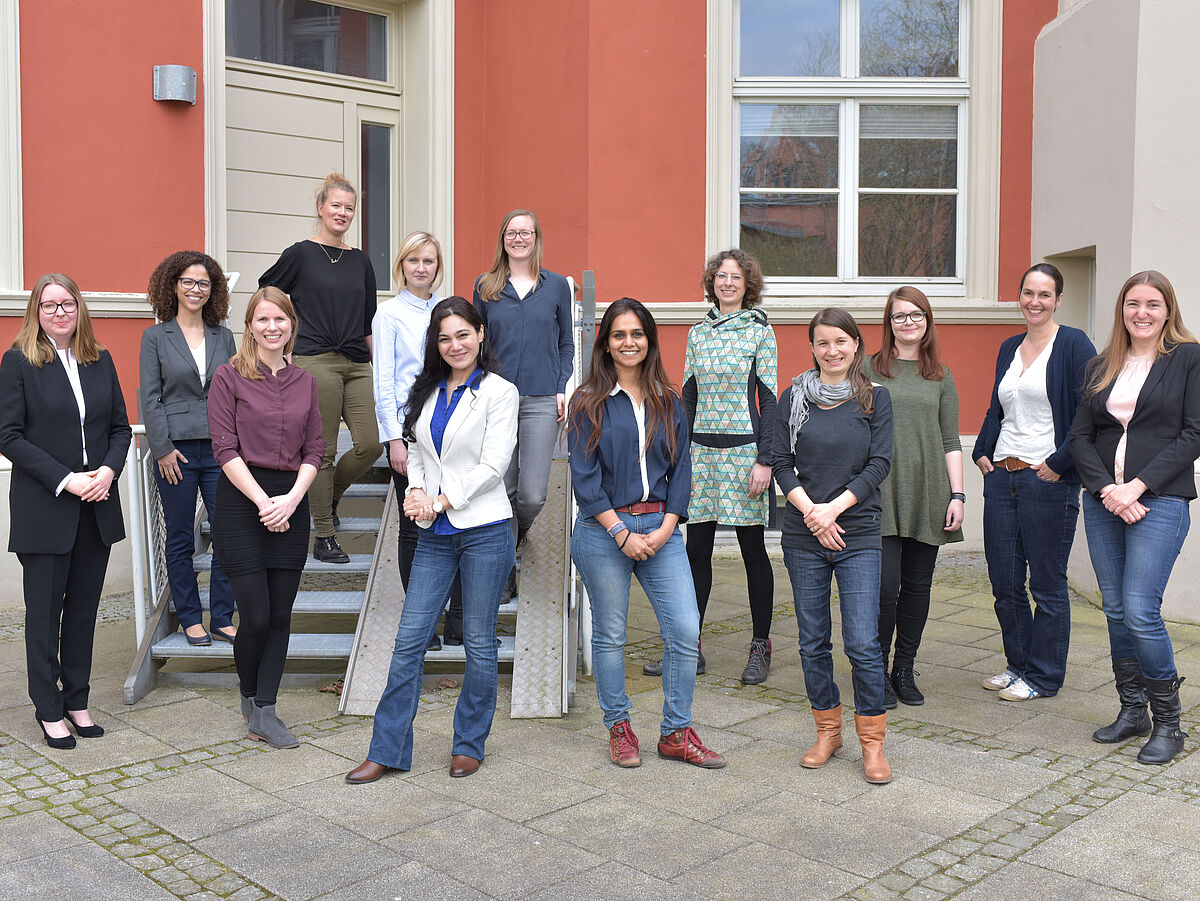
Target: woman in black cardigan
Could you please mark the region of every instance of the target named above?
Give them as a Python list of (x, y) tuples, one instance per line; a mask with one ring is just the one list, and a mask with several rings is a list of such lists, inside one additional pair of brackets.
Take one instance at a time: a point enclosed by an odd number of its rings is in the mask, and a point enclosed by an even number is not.
[(37, 721), (50, 748), (74, 748), (67, 721), (82, 738), (103, 736), (104, 729), (94, 723), (87, 711), (95, 620), (112, 544), (125, 537), (116, 477), (122, 471), (131, 436), (123, 398), (111, 356), (95, 340), (89, 315), (74, 280), (58, 273), (43, 275), (35, 284), (15, 343), (0, 363), (0, 452), (11, 461), (9, 550), (17, 554), (23, 569), (28, 682)]
[(1113, 743), (1152, 732), (1146, 706), (1148, 694), (1154, 734), (1138, 754), (1139, 763), (1167, 764), (1182, 750), (1184, 734), (1179, 728), (1179, 685), (1172, 645), (1161, 616), (1162, 595), (1190, 525), (1189, 501), (1197, 496), (1192, 464), (1200, 454), (1200, 345), (1184, 325), (1172, 285), (1160, 272), (1149, 270), (1130, 276), (1119, 293), (1112, 334), (1106, 349), (1092, 362), (1084, 398), (1073, 424), (1070, 448), (1085, 489), (1083, 507), (1089, 550), (1108, 624), (1112, 662), (1121, 709), (1114, 723), (1093, 733), (1096, 742)]

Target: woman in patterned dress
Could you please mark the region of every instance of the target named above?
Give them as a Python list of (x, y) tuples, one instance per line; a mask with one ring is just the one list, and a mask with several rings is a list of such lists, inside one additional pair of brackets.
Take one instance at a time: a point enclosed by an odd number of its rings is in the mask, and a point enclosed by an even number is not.
[[(701, 282), (712, 309), (688, 334), (682, 395), (691, 430), (692, 487), (687, 534), (687, 550), (702, 626), (712, 582), (711, 561), (717, 524), (734, 525), (746, 571), (753, 630), (748, 662), (741, 677), (745, 684), (759, 684), (767, 679), (771, 657), (770, 630), (774, 589), (773, 574), (764, 539), (771, 499), (770, 437), (776, 409), (776, 339), (765, 312), (759, 309), (764, 280), (757, 260), (740, 249), (730, 249), (709, 258)], [(661, 675), (661, 662), (643, 667), (648, 675)], [(697, 672), (704, 673), (707, 661), (699, 654)]]

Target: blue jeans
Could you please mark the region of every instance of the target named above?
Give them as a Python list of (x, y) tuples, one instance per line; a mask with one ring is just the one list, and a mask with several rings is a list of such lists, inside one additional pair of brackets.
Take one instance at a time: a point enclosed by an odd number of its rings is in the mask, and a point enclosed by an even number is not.
[[(1079, 483), (1041, 480), (1031, 468), (1013, 472), (997, 468), (984, 477), (984, 502), (983, 518), (985, 553), (1008, 668), (1044, 696), (1054, 696), (1064, 682), (1070, 632), (1070, 613), (1066, 567), (1079, 515)], [(1026, 590), (1026, 578), (1037, 609), (1033, 612)]]
[[(631, 701), (625, 689), (625, 665), (624, 656), (631, 579), (635, 575), (649, 599), (657, 618), (664, 643), (662, 684), (664, 697), (661, 731), (663, 736), (690, 725), (698, 655), (699, 617), (691, 574), (681, 532), (677, 528), (659, 552), (645, 561), (632, 560), (619, 549), (618, 544), (594, 518), (577, 518), (572, 537), (572, 557), (587, 589), (593, 617), (592, 649), (595, 684), (606, 728), (630, 717)], [(632, 533), (646, 535), (663, 523), (663, 514), (617, 514)]]
[[(217, 484), (221, 470), (212, 453), (211, 441), (205, 439), (174, 441), (175, 446), (187, 460), (178, 464), (182, 477), (178, 484), (172, 485), (160, 475), (156, 465), (154, 470), (165, 521), (165, 553), (168, 582), (179, 622), (185, 627), (201, 624), (202, 610), (193, 564), (194, 544), (194, 524), (197, 490), (201, 495), (211, 524), (213, 517)], [(210, 624), (212, 628), (230, 627), (235, 606), (232, 591), (214, 549), (210, 575)]]
[(857, 715), (876, 716), (884, 713), (884, 670), (878, 637), (881, 549), (870, 548), (836, 551), (783, 547), (784, 561), (792, 584), (799, 636), (799, 645), (807, 695), (814, 710), (828, 710), (840, 705), (840, 693), (835, 681), (832, 656), (831, 575), (837, 578), (844, 650), (851, 663), (854, 700)]
[(453, 753), (483, 760), (485, 740), (490, 732), (496, 704), (498, 656), (496, 642), (497, 615), (503, 588), (514, 559), (514, 541), (508, 520), (445, 536), (437, 535), (427, 528), (421, 531), (396, 638), (387, 684), (377, 707), (368, 760), (406, 771), (411, 768), (414, 721), (421, 691), (425, 651), (448, 598), (457, 573), (461, 578), (463, 597), (463, 637), (466, 656), (464, 680), (455, 710)]
[(1142, 495), (1141, 503), (1149, 509), (1144, 519), (1130, 525), (1108, 511), (1091, 494), (1084, 494), (1083, 509), (1090, 557), (1102, 595), (1102, 606), (1107, 619), (1112, 658), (1136, 658), (1143, 673), (1151, 679), (1168, 680), (1176, 675), (1172, 644), (1161, 616), (1162, 597), (1171, 572), (1190, 526), (1190, 513), (1187, 501), (1182, 497)]

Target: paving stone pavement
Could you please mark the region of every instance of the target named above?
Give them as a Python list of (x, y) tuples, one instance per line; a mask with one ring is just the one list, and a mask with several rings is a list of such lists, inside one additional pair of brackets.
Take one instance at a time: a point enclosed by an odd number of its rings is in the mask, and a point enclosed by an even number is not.
[[(834, 641), (837, 672), (847, 706), (846, 747), (822, 770), (804, 770), (798, 758), (815, 734), (799, 665), (787, 577), (777, 565), (773, 669), (763, 686), (743, 686), (739, 679), (751, 633), (740, 559), (719, 559), (703, 638), (709, 673), (698, 680), (693, 714), (702, 739), (730, 758), (726, 770), (704, 771), (656, 758), (653, 747), (662, 691), (640, 668), (662, 652), (652, 613), (640, 594), (632, 600), (627, 673), (645, 760), (638, 770), (612, 767), (592, 682), (581, 677), (574, 709), (560, 720), (509, 720), (505, 680), (486, 762), (473, 778), (447, 777), (455, 689), (430, 688), (422, 694), (412, 770), (366, 786), (346, 786), (341, 777), (366, 754), (372, 720), (338, 715), (334, 696), (307, 688), (282, 690), (277, 709), (302, 741), (296, 750), (273, 750), (245, 738), (234, 686), (162, 687), (133, 707), (122, 703), (121, 686), (133, 649), (132, 623), (122, 598), (106, 600), (98, 633), (91, 710), (109, 734), (66, 752), (45, 748), (25, 696), (22, 634), (17, 619), (0, 621), (0, 899), (61, 895), (87, 899), (589, 899), (1175, 899), (1200, 897), (1200, 760), (1194, 739), (1170, 767), (1137, 765), (1137, 741), (1112, 747), (1091, 742), (1090, 733), (1117, 711), (1102, 614), (1084, 598), (1075, 597), (1067, 683), (1057, 698), (1011, 704), (980, 688), (980, 680), (1004, 667), (985, 571), (978, 556), (945, 554), (938, 568), (933, 607), (917, 667), (927, 704), (891, 711), (886, 748), (896, 779), (884, 787), (864, 783), (851, 714), (849, 667)], [(1200, 672), (1200, 626), (1171, 626), (1181, 673)], [(1185, 729), (1200, 721), (1200, 684), (1182, 686)]]

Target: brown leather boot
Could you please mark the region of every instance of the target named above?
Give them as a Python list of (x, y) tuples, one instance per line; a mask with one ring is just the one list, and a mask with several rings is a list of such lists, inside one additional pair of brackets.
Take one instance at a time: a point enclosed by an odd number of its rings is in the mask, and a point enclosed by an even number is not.
[(812, 713), (817, 727), (817, 740), (801, 758), (801, 765), (807, 768), (819, 768), (824, 766), (835, 752), (843, 746), (842, 733), (842, 705), (828, 710), (813, 709)]
[(885, 784), (892, 780), (892, 772), (883, 752), (883, 744), (886, 732), (886, 721), (887, 717), (886, 713), (875, 716), (865, 716), (855, 715), (855, 725), (862, 749), (865, 780), (873, 784)]

